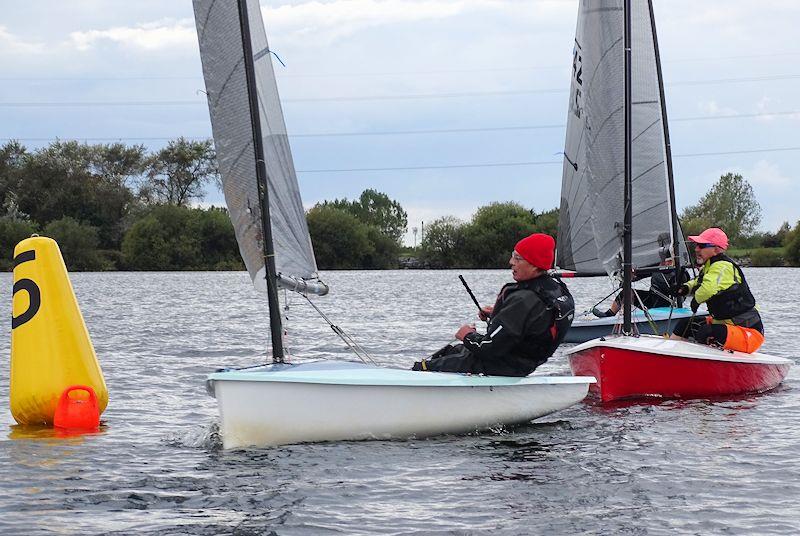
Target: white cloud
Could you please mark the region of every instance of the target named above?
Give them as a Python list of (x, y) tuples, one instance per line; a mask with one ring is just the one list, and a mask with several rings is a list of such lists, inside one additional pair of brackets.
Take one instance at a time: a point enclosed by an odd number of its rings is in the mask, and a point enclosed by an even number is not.
[(141, 24), (134, 27), (115, 27), (104, 30), (96, 30), (73, 32), (69, 35), (69, 43), (79, 50), (84, 51), (100, 46), (104, 43), (111, 42), (135, 48), (151, 51), (176, 47), (192, 46), (197, 41), (193, 20), (185, 19), (177, 21), (163, 21)]
[(729, 107), (724, 107), (719, 105), (715, 100), (705, 102), (701, 102), (697, 105), (701, 111), (708, 115), (714, 116), (725, 115), (733, 115), (739, 113), (736, 109)]
[(768, 188), (781, 189), (788, 187), (792, 185), (793, 180), (783, 174), (778, 165), (765, 160), (760, 160), (754, 166), (750, 172), (744, 175), (753, 187), (757, 189), (760, 186)]
[(541, 18), (558, 16), (575, 10), (571, 3), (555, 0), (542, 2), (532, 8), (529, 4), (508, 2), (500, 0), (338, 0), (326, 2), (315, 0), (292, 5), (285, 5), (273, 8), (266, 6), (261, 8), (269, 34), (280, 33), (292, 40), (331, 42), (367, 29), (400, 23), (442, 20), (483, 11), (518, 13), (522, 16)]
[(9, 32), (6, 27), (0, 25), (0, 49), (4, 55), (16, 56), (17, 55), (40, 54), (46, 51), (46, 46), (42, 43), (34, 43), (22, 41), (15, 35)]
[(774, 121), (780, 118), (787, 118), (793, 120), (800, 120), (800, 113), (775, 115), (769, 113), (771, 112), (782, 111), (780, 102), (770, 97), (765, 95), (757, 102), (756, 106), (757, 112), (765, 115), (758, 117), (757, 121), (766, 123)]

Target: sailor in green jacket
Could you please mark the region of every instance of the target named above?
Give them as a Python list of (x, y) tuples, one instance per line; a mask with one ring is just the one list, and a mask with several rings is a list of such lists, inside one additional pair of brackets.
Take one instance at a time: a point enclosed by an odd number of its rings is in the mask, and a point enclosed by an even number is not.
[(691, 337), (697, 342), (721, 346), (726, 349), (752, 353), (760, 347), (764, 340), (764, 328), (753, 297), (741, 268), (731, 259), (724, 254), (729, 244), (727, 237), (721, 229), (710, 227), (697, 236), (688, 236), (689, 240), (695, 243), (695, 256), (698, 265), (702, 265), (699, 276), (683, 285), (677, 290), (680, 295), (694, 294), (690, 307), (695, 313), (701, 303), (706, 303), (710, 316), (706, 318), (693, 317), (679, 321), (673, 333), (673, 338)]

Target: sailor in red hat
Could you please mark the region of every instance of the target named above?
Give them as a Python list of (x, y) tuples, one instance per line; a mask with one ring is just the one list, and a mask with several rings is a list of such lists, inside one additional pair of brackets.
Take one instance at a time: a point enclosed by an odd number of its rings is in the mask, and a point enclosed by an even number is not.
[(555, 241), (550, 235), (535, 233), (519, 241), (509, 259), (514, 283), (506, 284), (501, 290), (494, 306), (484, 307), (479, 314), (479, 318), (488, 322), (486, 334), (478, 333), (474, 324), (463, 325), (454, 336), (463, 343), (443, 347), (428, 359), (415, 363), (412, 370), (452, 372), (508, 376), (527, 376), (547, 360), (563, 340), (574, 316), (574, 301), (566, 286), (559, 280), (547, 275), (554, 262)]
[(701, 266), (699, 276), (683, 285), (677, 290), (680, 295), (693, 294), (691, 309), (695, 313), (701, 303), (706, 303), (710, 317), (703, 318), (693, 317), (679, 321), (671, 337), (681, 339), (692, 338), (697, 342), (720, 346), (726, 349), (751, 353), (756, 351), (764, 341), (764, 331), (763, 324), (754, 299), (740, 266), (725, 254), (729, 244), (726, 234), (720, 228), (708, 228), (698, 235), (689, 236), (688, 240), (694, 243), (696, 263)]

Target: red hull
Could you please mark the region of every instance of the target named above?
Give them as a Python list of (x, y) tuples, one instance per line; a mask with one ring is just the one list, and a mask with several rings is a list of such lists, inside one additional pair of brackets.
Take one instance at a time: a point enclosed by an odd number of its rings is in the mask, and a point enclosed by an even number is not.
[(778, 386), (787, 374), (790, 364), (761, 364), (686, 358), (611, 347), (595, 346), (570, 355), (569, 359), (573, 375), (594, 376), (598, 382), (590, 386), (590, 391), (599, 396), (603, 402), (622, 399), (650, 397), (679, 398), (683, 399), (716, 397), (767, 391)]

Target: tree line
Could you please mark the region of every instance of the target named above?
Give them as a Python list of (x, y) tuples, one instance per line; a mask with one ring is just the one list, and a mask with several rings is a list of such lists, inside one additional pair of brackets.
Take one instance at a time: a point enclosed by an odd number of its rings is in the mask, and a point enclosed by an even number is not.
[(757, 201), (752, 187), (741, 174), (727, 173), (721, 177), (703, 197), (694, 205), (685, 208), (679, 218), (685, 235), (697, 235), (704, 229), (710, 227), (718, 227), (723, 229), (729, 237), (731, 248), (750, 251), (750, 261), (754, 266), (779, 266), (783, 265), (800, 266), (800, 220), (793, 227), (785, 220), (775, 232), (761, 232), (756, 230), (761, 222), (761, 207)]
[[(180, 137), (156, 152), (149, 152), (141, 145), (79, 143), (75, 141), (57, 141), (33, 151), (13, 140), (0, 148), (0, 269), (11, 269), (14, 244), (35, 233), (57, 239), (70, 270), (217, 270), (244, 269), (226, 208), (192, 208), (192, 204), (202, 200), (207, 186), (220, 183), (212, 141), (192, 141)], [(537, 212), (516, 202), (496, 202), (479, 208), (468, 222), (447, 215), (424, 226), (419, 247), (403, 247), (409, 217), (399, 202), (376, 190), (366, 189), (357, 200), (339, 199), (317, 203), (306, 215), (319, 269), (397, 269), (400, 257), (411, 258), (417, 266), (435, 268), (504, 268), (516, 241), (534, 231), (557, 235), (558, 209)], [(733, 247), (757, 249), (753, 254), (755, 265), (800, 264), (800, 221), (792, 228), (787, 221), (775, 232), (756, 232), (762, 214), (751, 187), (741, 175), (725, 174), (698, 203), (683, 210), (681, 220), (685, 234), (696, 234), (708, 226), (719, 226), (727, 231)]]
[(132, 270), (239, 269), (243, 268), (230, 221), (225, 210), (217, 208), (199, 209), (190, 207), (191, 203), (202, 199), (206, 187), (218, 179), (215, 154), (210, 141), (193, 141), (180, 138), (170, 141), (163, 149), (150, 154), (142, 145), (108, 144), (87, 144), (74, 141), (56, 141), (47, 146), (31, 151), (14, 140), (0, 147), (0, 262), (0, 269), (11, 269), (14, 244), (34, 233), (54, 238), (59, 244), (68, 267), (73, 270)]

